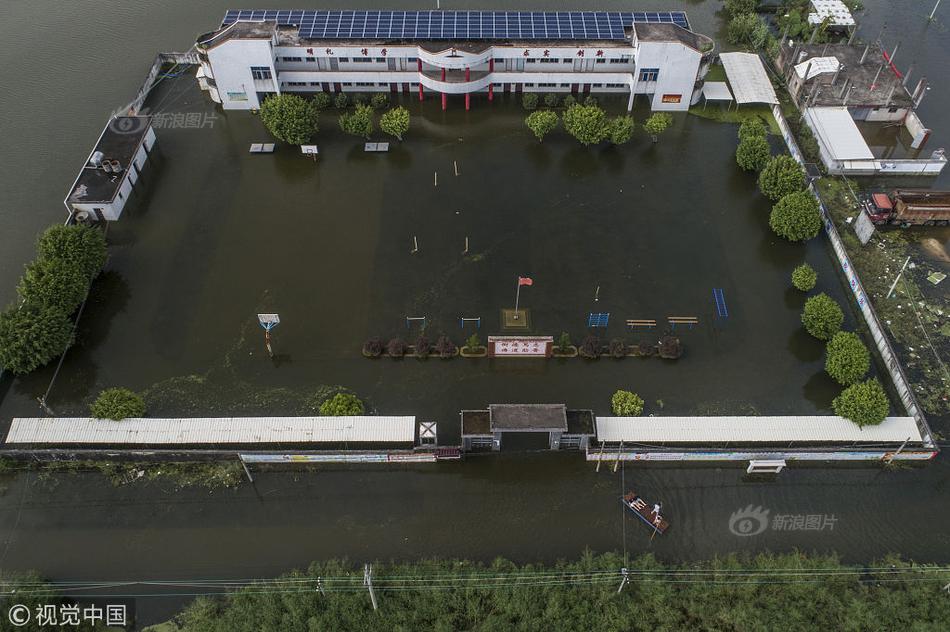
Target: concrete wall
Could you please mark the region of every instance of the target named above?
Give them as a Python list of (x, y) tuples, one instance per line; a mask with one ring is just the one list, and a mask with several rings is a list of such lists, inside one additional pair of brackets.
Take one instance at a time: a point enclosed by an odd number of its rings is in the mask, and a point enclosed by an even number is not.
[[(208, 50), (209, 64), (213, 72), (213, 79), (223, 107), (227, 109), (243, 110), (260, 109), (260, 103), (257, 92), (280, 92), (279, 88), (276, 84), (277, 75), (271, 41), (255, 39), (233, 39)], [(254, 80), (250, 70), (252, 66), (270, 68), (271, 80)]]
[[(652, 94), (651, 109), (658, 110), (679, 111), (688, 109), (699, 69), (701, 53), (679, 43), (663, 42), (647, 42), (641, 41), (637, 56), (636, 93)], [(639, 80), (639, 68), (660, 68), (657, 82), (644, 83)], [(679, 103), (663, 102), (664, 95), (679, 95)]]

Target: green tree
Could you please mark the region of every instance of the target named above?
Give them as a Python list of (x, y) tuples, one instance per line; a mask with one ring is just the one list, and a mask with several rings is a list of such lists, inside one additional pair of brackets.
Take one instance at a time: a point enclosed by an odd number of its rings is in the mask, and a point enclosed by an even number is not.
[(832, 299), (823, 292), (807, 299), (805, 303), (801, 318), (804, 328), (813, 336), (821, 340), (829, 340), (841, 327), (844, 317), (841, 307)]
[(562, 332), (559, 337), (557, 345), (557, 350), (561, 353), (565, 353), (569, 352), (572, 345), (570, 335), (566, 332)]
[(663, 133), (672, 123), (672, 116), (665, 112), (658, 112), (651, 115), (643, 124), (644, 131), (650, 134), (653, 142), (657, 142), (659, 134)]
[(791, 275), (792, 284), (797, 289), (804, 292), (809, 291), (815, 287), (817, 280), (817, 274), (813, 268), (807, 263), (803, 263), (795, 268)]
[(295, 94), (280, 94), (267, 97), (261, 105), (260, 118), (270, 133), (277, 139), (292, 145), (300, 145), (308, 143), (314, 134), (318, 131), (319, 111), (313, 101), (307, 100)]
[(465, 349), (470, 352), (473, 352), (479, 349), (482, 345), (479, 335), (477, 333), (473, 333), (466, 341), (465, 345)]
[(757, 50), (764, 47), (767, 42), (769, 35), (768, 27), (764, 21), (754, 13), (741, 13), (731, 18), (727, 25), (727, 40), (732, 44), (739, 45), (746, 44)]
[(759, 117), (744, 119), (740, 125), (738, 132), (738, 136), (740, 141), (745, 139), (751, 136), (755, 136), (765, 138), (767, 135), (767, 128)]
[(46, 364), (63, 353), (73, 343), (73, 326), (65, 314), (60, 310), (43, 307), (27, 303), (18, 308), (14, 307), (0, 314), (0, 366), (16, 374), (28, 373)]
[(102, 391), (90, 407), (91, 415), (98, 419), (109, 419), (117, 421), (128, 418), (140, 418), (146, 415), (146, 405), (142, 396), (128, 389), (122, 388), (110, 388)]
[(60, 259), (39, 258), (27, 266), (24, 274), (17, 288), (17, 292), (24, 301), (46, 308), (55, 308), (66, 314), (71, 314), (83, 301), (89, 289), (91, 279), (78, 267), (74, 267)]
[(370, 104), (374, 109), (378, 109), (383, 108), (389, 105), (390, 99), (389, 95), (383, 92), (377, 92), (372, 95), (370, 100)]
[(804, 190), (806, 185), (805, 174), (800, 165), (790, 155), (784, 154), (772, 158), (760, 173), (759, 180), (760, 191), (771, 200), (776, 201), (789, 194)]
[(865, 376), (870, 368), (870, 353), (857, 334), (851, 332), (839, 331), (831, 338), (826, 347), (826, 372), (834, 379), (841, 384), (847, 386), (855, 383)]
[(74, 225), (68, 226), (58, 225), (49, 228), (42, 234), (37, 243), (38, 258), (61, 261), (76, 269), (82, 270), (88, 279), (94, 278), (101, 270), (105, 264), (107, 256), (107, 246), (104, 233), (97, 228), (83, 225)]
[(732, 16), (754, 12), (758, 4), (758, 0), (725, 0), (724, 7), (727, 13)]
[(349, 102), (349, 98), (346, 92), (338, 92), (334, 98), (334, 107), (339, 110), (344, 110), (348, 106)]
[(333, 99), (330, 93), (326, 92), (316, 92), (313, 97), (313, 101), (314, 107), (318, 110), (325, 110), (333, 103)]
[(525, 120), (525, 124), (534, 134), (538, 138), (539, 142), (543, 142), (543, 138), (557, 127), (559, 123), (559, 118), (555, 112), (548, 110), (537, 110), (529, 114)]
[(357, 136), (361, 136), (369, 139), (374, 130), (374, 111), (372, 107), (364, 104), (357, 104), (353, 112), (341, 114), (339, 118), (339, 123), (340, 127), (343, 132)]
[(523, 94), (522, 100), (522, 104), (524, 109), (529, 111), (534, 110), (538, 107), (539, 101), (539, 97), (537, 93), (529, 92)]
[(860, 382), (847, 387), (840, 395), (833, 400), (832, 406), (836, 415), (846, 418), (860, 426), (880, 424), (887, 416), (890, 406), (886, 393), (880, 383), (875, 379), (871, 379), (864, 382)]
[(631, 138), (635, 127), (633, 118), (628, 115), (616, 117), (609, 122), (609, 141), (614, 145), (620, 145), (628, 142)]
[(381, 130), (386, 133), (397, 138), (401, 143), (403, 136), (408, 130), (410, 126), (410, 114), (408, 110), (402, 106), (398, 106), (386, 112), (381, 116), (380, 123)]
[(607, 117), (603, 109), (595, 105), (573, 105), (563, 112), (563, 123), (566, 131), (584, 145), (587, 146), (600, 143), (606, 139), (609, 133)]
[(341, 392), (336, 394), (322, 403), (319, 408), (320, 415), (325, 416), (357, 416), (361, 415), (366, 411), (363, 402), (355, 395), (351, 393)]
[(638, 416), (642, 413), (644, 405), (644, 400), (638, 395), (630, 391), (624, 390), (617, 390), (612, 396), (611, 400), (612, 410), (615, 416)]
[(789, 194), (780, 199), (773, 207), (769, 222), (772, 229), (776, 234), (791, 241), (800, 241), (813, 238), (818, 234), (822, 225), (818, 202), (809, 191), (800, 191)]
[(543, 100), (545, 107), (554, 108), (558, 106), (559, 102), (559, 98), (557, 94), (549, 93), (545, 95)]
[(749, 171), (759, 171), (763, 169), (768, 162), (771, 156), (769, 143), (764, 136), (752, 135), (746, 135), (738, 144), (735, 155), (737, 163), (742, 169)]

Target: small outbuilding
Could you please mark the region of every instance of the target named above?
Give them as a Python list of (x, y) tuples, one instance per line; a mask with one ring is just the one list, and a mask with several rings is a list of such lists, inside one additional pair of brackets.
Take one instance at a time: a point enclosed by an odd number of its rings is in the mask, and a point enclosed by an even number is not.
[(151, 150), (157, 139), (151, 124), (151, 116), (116, 116), (111, 119), (105, 127), (64, 202), (68, 212), (80, 220), (109, 221), (118, 220), (134, 188), (138, 182)]
[(586, 449), (594, 433), (593, 413), (589, 410), (567, 410), (564, 404), (493, 404), (486, 410), (465, 410), (461, 412), (463, 450), (486, 449), (501, 450), (505, 434), (517, 434), (523, 436), (532, 435), (543, 439), (548, 449)]

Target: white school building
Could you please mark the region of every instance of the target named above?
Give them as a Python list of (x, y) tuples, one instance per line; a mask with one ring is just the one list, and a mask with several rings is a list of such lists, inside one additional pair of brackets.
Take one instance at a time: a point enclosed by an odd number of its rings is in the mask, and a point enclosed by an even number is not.
[(286, 11), (242, 10), (228, 11), (219, 29), (198, 37), (199, 85), (225, 109), (257, 109), (268, 94), (330, 92), (384, 92), (417, 94), (420, 100), (439, 94), (444, 110), (453, 94), (469, 108), (473, 94), (492, 100), (496, 92), (587, 93), (628, 93), (628, 108), (632, 108), (635, 95), (645, 95), (654, 110), (685, 110), (698, 99), (714, 47), (712, 39), (691, 31), (685, 12), (595, 12), (383, 11)]

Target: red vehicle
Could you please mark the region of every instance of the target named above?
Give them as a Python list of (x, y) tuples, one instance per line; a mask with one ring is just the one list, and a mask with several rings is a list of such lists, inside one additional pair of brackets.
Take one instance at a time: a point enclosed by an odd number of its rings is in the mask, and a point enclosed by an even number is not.
[(865, 202), (865, 210), (874, 224), (880, 225), (887, 224), (905, 226), (917, 225), (934, 226), (944, 226), (950, 224), (950, 191), (941, 191), (906, 189), (897, 189), (888, 194), (882, 193), (873, 193)]

